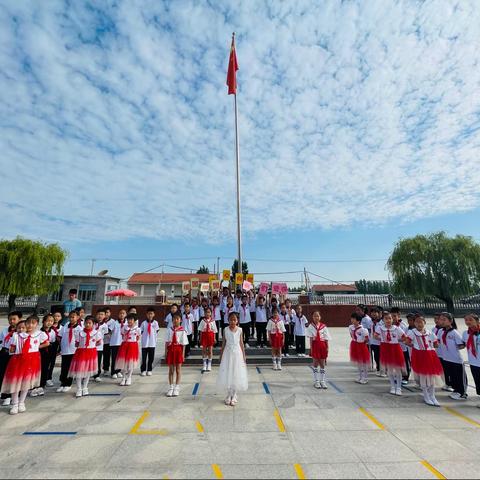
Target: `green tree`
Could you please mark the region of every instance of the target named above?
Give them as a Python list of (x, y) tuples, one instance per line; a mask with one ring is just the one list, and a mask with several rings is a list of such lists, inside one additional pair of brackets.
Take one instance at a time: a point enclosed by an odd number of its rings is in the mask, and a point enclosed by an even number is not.
[(400, 239), (397, 243), (387, 263), (388, 268), (394, 281), (394, 288), (396, 292), (417, 297), (434, 296), (446, 302), (448, 311), (454, 313), (453, 299), (457, 296), (478, 293), (480, 286), (480, 245), (468, 236), (458, 235), (452, 238), (447, 236), (444, 231), (428, 235), (418, 235), (412, 238)]
[(202, 265), (197, 271), (196, 273), (199, 274), (209, 274), (209, 268), (204, 265)]
[(41, 295), (56, 291), (60, 286), (63, 280), (63, 266), (68, 254), (57, 243), (49, 244), (17, 237), (13, 240), (0, 240), (0, 292), (8, 297), (9, 310), (14, 309), (17, 296)]
[(359, 294), (387, 294), (391, 293), (392, 289), (391, 287), (391, 283), (387, 281), (374, 281), (362, 279), (363, 280), (356, 281), (355, 284)]
[[(231, 270), (232, 278), (234, 281), (236, 273), (240, 273), (238, 269), (238, 260), (235, 260), (233, 263)], [(248, 272), (248, 267), (247, 262), (243, 262), (242, 260), (242, 272), (245, 276)]]

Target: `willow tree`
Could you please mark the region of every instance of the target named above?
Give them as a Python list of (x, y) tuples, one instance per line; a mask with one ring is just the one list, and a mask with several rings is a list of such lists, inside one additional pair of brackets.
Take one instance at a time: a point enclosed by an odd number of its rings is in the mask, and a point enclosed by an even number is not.
[(395, 246), (387, 265), (394, 282), (394, 291), (417, 297), (434, 296), (446, 302), (447, 310), (453, 313), (454, 309), (453, 299), (458, 296), (464, 296), (479, 293), (480, 289), (480, 245), (470, 237), (461, 235), (449, 238), (443, 231), (429, 235), (418, 235), (412, 238), (400, 239)]
[(10, 311), (15, 307), (15, 301), (18, 296), (41, 295), (54, 292), (59, 288), (63, 279), (63, 266), (68, 254), (57, 243), (49, 244), (17, 237), (13, 240), (0, 240), (0, 293), (8, 295), (8, 302)]

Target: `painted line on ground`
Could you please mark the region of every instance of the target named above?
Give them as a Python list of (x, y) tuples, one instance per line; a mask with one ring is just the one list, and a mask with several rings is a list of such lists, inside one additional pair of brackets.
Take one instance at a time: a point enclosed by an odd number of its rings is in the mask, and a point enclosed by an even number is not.
[(452, 415), (456, 416), (464, 421), (477, 427), (480, 428), (480, 423), (466, 416), (454, 409), (450, 407), (444, 407), (445, 410)]
[(71, 435), (75, 435), (78, 433), (76, 432), (71, 431), (71, 432), (66, 431), (52, 432), (30, 432), (28, 431), (23, 433), (23, 435), (36, 436), (40, 436), (57, 435), (61, 435), (66, 436)]
[(222, 479), (224, 478), (223, 473), (219, 466), (216, 464), (212, 464), (211, 466), (215, 476), (218, 479)]
[(294, 468), (298, 479), (301, 480), (305, 480), (306, 478), (305, 474), (301, 465), (297, 463), (298, 464), (294, 464)]
[(332, 381), (328, 380), (328, 382), (337, 392), (342, 394), (344, 393), (343, 390), (342, 390), (334, 383)]
[(256, 369), (258, 374), (261, 374), (261, 371), (259, 367), (257, 365)]
[(192, 394), (194, 397), (197, 393), (199, 388), (200, 383), (196, 383), (194, 386), (193, 391), (192, 389)]
[(129, 433), (131, 435), (159, 435), (164, 436), (168, 434), (168, 431), (164, 429), (158, 430), (140, 430), (141, 425), (143, 424), (145, 420), (149, 417), (150, 413), (146, 410), (142, 415), (137, 421)]
[(204, 433), (204, 428), (202, 424), (198, 421), (197, 420), (195, 424), (197, 429), (199, 433)]
[(402, 389), (404, 389), (412, 393), (415, 393), (414, 390), (413, 390), (410, 388), (404, 385), (403, 384)]
[(385, 430), (385, 426), (379, 421), (369, 412), (364, 408), (360, 406), (359, 411), (364, 415), (381, 430)]
[(274, 411), (274, 415), (278, 428), (280, 432), (285, 433), (286, 431), (286, 429), (282, 418), (277, 408)]
[(438, 479), (445, 479), (447, 478), (431, 465), (431, 464), (424, 460), (423, 459), (420, 463), (427, 469)]
[(266, 394), (270, 394), (270, 391), (268, 386), (266, 382), (262, 382), (262, 384)]
[(87, 396), (120, 396), (123, 394), (119, 393), (91, 393)]

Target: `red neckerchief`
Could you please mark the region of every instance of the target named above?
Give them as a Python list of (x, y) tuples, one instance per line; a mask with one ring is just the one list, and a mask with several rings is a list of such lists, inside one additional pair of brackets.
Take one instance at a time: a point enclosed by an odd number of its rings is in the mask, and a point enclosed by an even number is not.
[(361, 329), (362, 328), (359, 324), (359, 326), (354, 328), (353, 333), (353, 339), (356, 341), (358, 341), (358, 338), (357, 331)]
[(73, 342), (72, 341), (73, 335), (73, 329), (76, 328), (76, 324), (75, 326), (72, 326), (72, 324), (69, 324), (69, 343)]
[(392, 338), (391, 337), (390, 328), (387, 328), (387, 331), (386, 340), (389, 344), (390, 343)]
[(88, 330), (84, 329), (84, 331), (86, 334), (85, 348), (89, 348), (90, 341), (91, 337), (91, 330)]
[(148, 332), (148, 336), (150, 336), (152, 332), (152, 322), (151, 322), (147, 320), (148, 325), (147, 328)]
[(277, 335), (279, 333), (281, 333), (278, 325), (281, 320), (279, 319), (272, 318), (273, 323), (275, 324), (276, 331)]
[(447, 342), (447, 336), (450, 331), (454, 329), (452, 328), (448, 329), (444, 329), (442, 336), (442, 341), (447, 349), (448, 349)]
[(13, 327), (9, 327), (8, 332), (4, 339), (4, 345), (11, 339), (15, 330), (15, 328)]
[(31, 337), (29, 333), (28, 336), (25, 341), (23, 345), (21, 353), (22, 355), (28, 353), (30, 348), (31, 341)]
[(428, 343), (426, 339), (426, 333), (420, 332), (419, 331), (421, 339), (425, 350), (428, 350)]
[(173, 332), (172, 339), (172, 345), (177, 345), (178, 343), (178, 342), (177, 338), (176, 333), (180, 331), (183, 331), (183, 328), (181, 327), (177, 327), (179, 328), (172, 328)]
[(320, 322), (318, 325), (318, 327), (315, 323), (314, 326), (316, 330), (316, 340), (321, 341), (322, 341), (320, 336), (320, 332), (325, 326), (324, 324)]
[(210, 319), (205, 318), (204, 320), (206, 325), (206, 330), (204, 331), (208, 332), (212, 331), (211, 330), (210, 324), (214, 321), (210, 318)]
[(475, 336), (478, 335), (478, 329), (474, 329), (470, 328), (468, 330), (468, 339), (466, 344), (467, 350), (471, 351), (472, 355), (476, 358), (477, 354), (475, 342)]

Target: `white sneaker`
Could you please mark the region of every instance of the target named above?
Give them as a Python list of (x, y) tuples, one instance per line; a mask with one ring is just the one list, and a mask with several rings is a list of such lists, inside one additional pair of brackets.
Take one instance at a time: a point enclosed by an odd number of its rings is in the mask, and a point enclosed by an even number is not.
[(362, 383), (362, 379), (360, 378), (358, 379), (357, 380), (356, 378), (355, 383), (360, 384)]
[(285, 357), (289, 357), (291, 356), (287, 353), (286, 352)]
[[(11, 404), (11, 398), (7, 398), (3, 400), (2, 406), (7, 407), (5, 406), (10, 406)], [(479, 407), (480, 409), (480, 404)]]
[(395, 391), (395, 395), (398, 396), (402, 396), (402, 390), (399, 388), (398, 387)]
[(63, 392), (68, 392), (70, 391), (72, 387), (70, 386), (66, 386), (64, 387), (63, 388)]
[(149, 371), (145, 374), (148, 376), (152, 376), (152, 371)]
[(47, 380), (46, 385), (48, 387), (52, 387), (54, 386), (54, 382), (51, 380)]
[(409, 384), (410, 383), (406, 380), (402, 380), (401, 382), (402, 386), (405, 386)]
[(282, 370), (282, 366), (281, 363), (278, 363), (277, 370)]
[(141, 376), (144, 377), (148, 374), (144, 371), (142, 373), (141, 371)]
[(45, 394), (45, 392), (43, 388), (41, 387), (40, 386), (37, 390), (37, 396), (44, 396)]
[(277, 368), (277, 363), (273, 363), (273, 370), (275, 370), (276, 372)]
[(82, 389), (78, 389), (76, 393), (76, 398), (78, 398), (82, 397), (83, 390)]
[(116, 374), (114, 374), (110, 377), (113, 379), (116, 379), (120, 377)]
[(167, 397), (172, 397), (173, 395), (174, 389), (174, 385), (170, 385), (169, 389), (166, 394)]
[(18, 406), (18, 412), (20, 413), (24, 413), (26, 410), (25, 404), (23, 403), (19, 403)]
[(32, 397), (37, 397), (38, 395), (38, 389), (33, 389), (32, 391), (31, 389), (29, 396)]
[(382, 375), (380, 371), (376, 371), (375, 375), (378, 377), (381, 377)]
[(88, 388), (83, 388), (82, 393), (83, 396), (89, 396), (89, 392)]
[(228, 405), (232, 405), (231, 404), (232, 397), (228, 395), (227, 396), (224, 401), (225, 405), (230, 406)]
[(118, 375), (118, 378), (123, 378), (123, 374), (120, 372), (116, 375)]
[(173, 397), (175, 397), (179, 396), (180, 391), (180, 387), (179, 385), (175, 385), (174, 388), (173, 393)]
[(396, 389), (395, 387), (391, 387), (390, 392), (390, 394), (395, 395), (396, 393)]
[(321, 389), (322, 387), (321, 388), (321, 383), (318, 381), (317, 380), (314, 384), (314, 387), (317, 389)]
[(363, 385), (364, 385), (368, 384), (368, 380), (366, 379), (361, 379), (359, 383)]
[(324, 381), (320, 381), (320, 385), (322, 389), (328, 389), (327, 383)]
[(235, 406), (238, 402), (238, 400), (237, 395), (234, 395), (231, 399), (230, 404), (231, 406)]
[(424, 402), (428, 405), (431, 406), (435, 406), (431, 399), (429, 398), (424, 398)]
[(455, 392), (448, 396), (451, 398), (451, 399), (460, 401), (461, 400), (466, 400), (468, 396), (464, 395), (459, 394), (461, 393)]
[(119, 385), (121, 386), (125, 386), (126, 384), (126, 379), (124, 379), (126, 378), (122, 379)]
[(60, 386), (56, 391), (57, 393), (61, 393), (64, 392), (64, 387)]
[(444, 391), (450, 392), (454, 392), (454, 389), (452, 387), (445, 385), (444, 385), (440, 388)]
[(430, 397), (430, 399), (434, 406), (438, 407), (442, 406), (440, 404), (435, 397)]
[(246, 342), (245, 347), (246, 349), (250, 349), (250, 345), (247, 343)]
[(207, 364), (207, 372), (210, 372), (212, 369), (212, 365), (210, 360)]
[(125, 382), (125, 386), (131, 386), (132, 381), (130, 377), (128, 378), (127, 378)]
[(13, 404), (10, 409), (9, 414), (11, 415), (15, 415), (19, 413), (19, 408), (18, 404)]
[(95, 380), (95, 382), (100, 383), (104, 380), (101, 379), (101, 377), (96, 377)]

